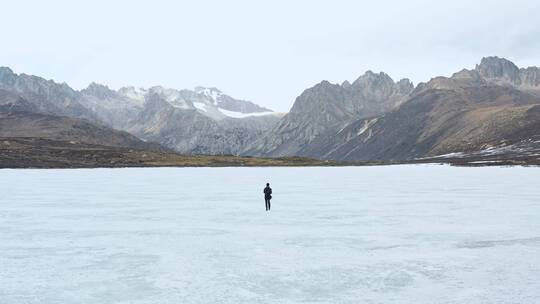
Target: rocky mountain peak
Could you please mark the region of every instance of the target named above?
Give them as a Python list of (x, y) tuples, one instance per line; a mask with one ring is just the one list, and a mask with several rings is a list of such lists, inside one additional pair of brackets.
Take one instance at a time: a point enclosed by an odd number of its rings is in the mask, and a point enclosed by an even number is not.
[(510, 61), (506, 59), (493, 56), (494, 57), (486, 57), (481, 60), (480, 64), (477, 65), (474, 71), (478, 73), (483, 80), (499, 85), (510, 86), (527, 91), (538, 96), (540, 95), (540, 68), (536, 67), (520, 68)]
[(337, 85), (332, 83), (327, 80), (324, 80), (314, 86), (313, 89), (321, 89), (333, 87), (339, 86)]
[(139, 103), (144, 103), (145, 99), (145, 95), (148, 91), (142, 88), (137, 88), (133, 86), (127, 86), (119, 89), (118, 92), (121, 95), (127, 98), (138, 102)]
[(194, 89), (195, 93), (205, 96), (209, 98), (216, 104), (222, 95), (222, 92), (218, 89), (214, 87), (205, 87), (199, 86)]
[(214, 87), (210, 87), (198, 86), (196, 87), (195, 87), (194, 91), (199, 94), (204, 94), (208, 93), (221, 94), (222, 92), (222, 91)]
[(351, 83), (347, 80), (345, 80), (341, 85), (344, 89), (348, 89), (351, 85)]
[(155, 94), (159, 95), (167, 101), (169, 102), (174, 101), (181, 98), (181, 95), (179, 91), (175, 89), (162, 87), (163, 86), (154, 86), (150, 88), (149, 87), (148, 92), (151, 94)]
[(485, 80), (477, 70), (472, 70), (464, 69), (454, 74), (449, 78), (461, 84), (461, 86), (481, 85), (485, 84)]
[(414, 88), (414, 86), (412, 82), (407, 78), (403, 78), (396, 83), (398, 88), (398, 91), (401, 93), (406, 93), (404, 94), (411, 92)]
[(82, 90), (81, 89), (81, 93), (88, 95), (91, 95), (97, 97), (101, 99), (105, 99), (116, 96), (116, 92), (110, 89), (108, 86), (92, 82), (88, 87)]
[(1, 66), (0, 69), (0, 75), (9, 74), (14, 74), (14, 72), (8, 67)]
[(513, 84), (518, 85), (521, 83), (520, 78), (520, 72), (518, 67), (512, 62), (504, 58), (500, 58), (496, 56), (482, 58), (481, 62), (476, 66), (475, 70), (483, 77), (490, 80), (496, 80)]
[(301, 95), (297, 97), (290, 111), (291, 114), (299, 113), (305, 114), (312, 113), (312, 114), (324, 108), (328, 107), (332, 108), (337, 104), (343, 102), (343, 88), (339, 85), (333, 84), (326, 80), (324, 80), (314, 86), (303, 91)]
[(9, 67), (0, 67), (0, 85), (11, 85), (14, 83), (17, 76)]
[(372, 86), (389, 85), (393, 85), (394, 83), (393, 79), (387, 74), (383, 72), (377, 73), (375, 73), (370, 70), (368, 70), (365, 74), (360, 76), (358, 79), (353, 82), (352, 86)]
[(405, 79), (398, 83), (397, 83), (387, 74), (383, 72), (375, 73), (371, 71), (368, 71), (353, 82), (351, 86), (345, 90), (357, 97), (360, 95), (372, 99), (371, 97), (381, 101), (395, 93), (402, 94), (408, 94), (413, 88), (412, 84), (409, 80)]

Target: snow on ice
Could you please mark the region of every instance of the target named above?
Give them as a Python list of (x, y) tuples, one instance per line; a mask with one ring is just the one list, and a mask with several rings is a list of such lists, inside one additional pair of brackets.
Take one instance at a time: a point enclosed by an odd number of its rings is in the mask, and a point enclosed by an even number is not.
[[(338, 168), (183, 168), (60, 170), (0, 170), (0, 303), (23, 303), (498, 303), (537, 303), (540, 296), (540, 186), (540, 170), (536, 168), (458, 168), (434, 166), (352, 167)], [(265, 212), (262, 189), (269, 181), (274, 191), (271, 212)]]

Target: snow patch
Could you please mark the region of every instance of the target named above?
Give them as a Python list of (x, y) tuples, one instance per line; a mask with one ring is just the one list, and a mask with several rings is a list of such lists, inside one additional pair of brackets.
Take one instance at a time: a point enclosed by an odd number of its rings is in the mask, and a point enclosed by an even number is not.
[(195, 92), (202, 95), (206, 96), (211, 99), (214, 105), (217, 105), (218, 99), (221, 97), (222, 93), (221, 91), (215, 88), (209, 88), (201, 87), (197, 87), (196, 89), (195, 87)]
[(208, 112), (207, 107), (207, 105), (203, 103), (199, 102), (194, 102), (193, 104), (195, 107), (196, 108), (201, 111), (206, 112), (204, 113)]
[(473, 161), (468, 163), (471, 164), (477, 164), (492, 163), (499, 163), (502, 161), (498, 160), (485, 160), (483, 161)]
[(373, 118), (375, 119), (367, 120), (364, 122), (364, 126), (359, 130), (357, 134), (358, 136), (361, 135), (367, 131), (371, 126), (377, 122), (378, 118)]
[(464, 153), (462, 152), (453, 152), (455, 153), (451, 153), (439, 155), (432, 157), (433, 158), (448, 158), (459, 157), (463, 157), (464, 155)]
[(247, 113), (243, 113), (226, 110), (219, 108), (217, 109), (223, 114), (229, 117), (236, 118), (243, 118), (250, 117), (261, 116), (272, 115), (276, 113), (274, 112), (261, 112)]

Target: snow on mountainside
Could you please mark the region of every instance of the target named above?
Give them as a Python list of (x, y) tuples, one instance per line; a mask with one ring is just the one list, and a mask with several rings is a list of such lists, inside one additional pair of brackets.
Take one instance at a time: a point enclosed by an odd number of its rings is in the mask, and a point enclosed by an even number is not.
[[(115, 90), (101, 84), (93, 83), (83, 90), (74, 90), (64, 83), (60, 84), (37, 76), (15, 73), (7, 67), (0, 67), (0, 89), (5, 91), (6, 100), (0, 102), (0, 108), (13, 110), (22, 109), (41, 114), (63, 116), (78, 119), (84, 119), (95, 125), (103, 125), (119, 130), (126, 131), (146, 141), (152, 141), (183, 153), (214, 154), (237, 154), (246, 147), (249, 142), (261, 136), (264, 131), (272, 128), (282, 115), (248, 101), (235, 99), (214, 88), (199, 87), (194, 90), (180, 90), (158, 86), (147, 88), (125, 87)], [(14, 97), (8, 96), (20, 96), (24, 102)]]
[(226, 110), (219, 108), (217, 109), (223, 114), (229, 117), (234, 118), (242, 118), (258, 116), (271, 115), (280, 116), (284, 114), (272, 112), (264, 112), (246, 113), (242, 113)]
[(221, 91), (215, 88), (197, 87), (196, 86), (195, 91), (196, 93), (201, 94), (208, 97), (212, 100), (215, 105), (217, 105), (219, 97), (220, 98), (222, 94), (222, 92)]
[(134, 104), (143, 106), (148, 95), (155, 94), (174, 107), (183, 110), (195, 110), (204, 115), (216, 120), (228, 118), (235, 118), (240, 119), (253, 116), (274, 115), (280, 115), (266, 108), (261, 107), (251, 102), (242, 100), (238, 100), (224, 94), (219, 90), (215, 88), (197, 87), (193, 91), (189, 90), (178, 90), (159, 86), (155, 86), (148, 89), (129, 87), (123, 87), (116, 92), (126, 99), (132, 100)]
[(224, 94), (219, 90), (215, 88), (200, 87), (196, 87), (194, 91), (201, 96), (205, 96), (212, 106), (216, 107), (220, 112), (226, 116), (234, 118), (243, 118), (251, 116), (258, 116), (271, 114), (275, 114), (274, 112), (266, 108), (257, 105), (251, 102), (242, 100), (238, 100)]
[(111, 90), (106, 87), (94, 85), (82, 91), (85, 100), (81, 103), (87, 106), (97, 113), (100, 118), (108, 124), (131, 133), (145, 140), (158, 142), (165, 146), (183, 153), (212, 154), (238, 154), (253, 139), (261, 136), (262, 132), (270, 128), (281, 118), (282, 114), (266, 109), (248, 101), (238, 100), (224, 94), (216, 88), (210, 88), (198, 87), (194, 90), (179, 90), (157, 86), (146, 89), (142, 88), (125, 87), (115, 91)]

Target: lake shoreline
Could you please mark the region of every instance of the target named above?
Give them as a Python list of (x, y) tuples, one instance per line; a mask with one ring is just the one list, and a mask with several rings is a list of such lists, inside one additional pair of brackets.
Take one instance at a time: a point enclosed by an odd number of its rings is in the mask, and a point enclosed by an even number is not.
[(449, 157), (443, 158), (437, 157), (398, 161), (386, 161), (382, 160), (350, 162), (344, 161), (322, 160), (299, 156), (271, 158), (227, 155), (184, 155), (169, 151), (155, 150), (142, 150), (119, 147), (114, 147), (32, 138), (10, 138), (0, 142), (0, 169), (68, 169), (117, 168), (202, 167), (322, 167), (381, 166), (417, 164), (445, 164), (455, 166), (478, 167), (503, 166), (540, 166), (540, 159), (535, 155), (500, 155)]

